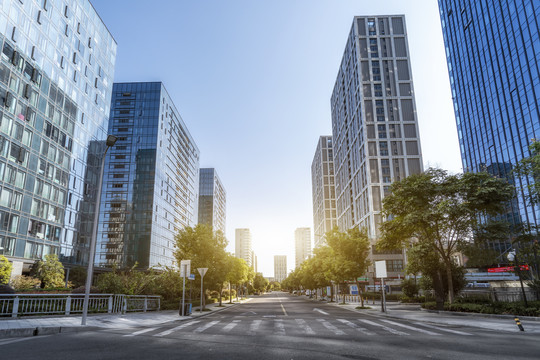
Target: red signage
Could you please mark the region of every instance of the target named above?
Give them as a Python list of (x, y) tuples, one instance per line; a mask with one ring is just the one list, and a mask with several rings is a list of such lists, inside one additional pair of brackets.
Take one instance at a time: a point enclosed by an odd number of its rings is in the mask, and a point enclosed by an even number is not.
[[(514, 272), (515, 267), (514, 266), (511, 266), (507, 267), (502, 267), (492, 268), (488, 268), (488, 272), (491, 273), (510, 272)], [(520, 270), (529, 270), (529, 266), (527, 265), (520, 265)]]

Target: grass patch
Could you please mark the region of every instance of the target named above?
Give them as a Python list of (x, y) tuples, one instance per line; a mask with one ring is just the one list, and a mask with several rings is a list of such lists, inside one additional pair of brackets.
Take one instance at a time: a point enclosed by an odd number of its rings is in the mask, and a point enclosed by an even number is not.
[(371, 309), (371, 307), (369, 306), (358, 306), (354, 309)]

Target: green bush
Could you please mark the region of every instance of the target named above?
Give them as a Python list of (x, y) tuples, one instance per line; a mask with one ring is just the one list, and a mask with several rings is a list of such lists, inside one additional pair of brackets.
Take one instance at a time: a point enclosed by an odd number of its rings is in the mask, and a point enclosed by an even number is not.
[[(529, 302), (529, 307), (525, 308), (524, 304), (520, 302), (507, 303), (505, 302), (496, 302), (472, 303), (464, 302), (462, 298), (459, 302), (456, 302), (451, 305), (447, 303), (444, 304), (444, 311), (468, 312), (486, 314), (518, 315), (519, 316), (540, 316), (540, 301)], [(434, 310), (436, 309), (436, 302), (426, 302), (421, 306), (427, 309)]]
[(401, 284), (403, 293), (406, 297), (411, 298), (416, 298), (418, 295), (419, 290), (419, 286), (416, 280), (414, 279), (403, 279)]
[(10, 278), (12, 270), (12, 265), (5, 256), (1, 255), (0, 256), (0, 285), (4, 285), (9, 283)]
[(403, 295), (401, 295), (399, 299), (400, 302), (405, 303), (422, 303), (426, 302), (426, 296), (420, 296), (410, 297)]
[(13, 288), (17, 291), (34, 290), (39, 288), (41, 284), (41, 280), (33, 277), (21, 275), (15, 277), (12, 283)]

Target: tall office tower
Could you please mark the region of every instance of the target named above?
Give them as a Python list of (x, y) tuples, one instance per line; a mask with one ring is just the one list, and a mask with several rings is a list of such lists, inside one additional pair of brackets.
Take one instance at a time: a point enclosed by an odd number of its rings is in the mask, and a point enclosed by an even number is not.
[(253, 267), (252, 248), (252, 239), (251, 234), (249, 229), (245, 228), (235, 229), (235, 256), (245, 260), (248, 266)]
[(215, 232), (219, 230), (225, 235), (226, 217), (226, 192), (216, 171), (212, 168), (201, 168), (199, 178), (199, 196), (198, 219), (199, 223), (211, 226)]
[(332, 136), (320, 136), (315, 153), (311, 168), (314, 229), (314, 247), (316, 248), (324, 243), (324, 235), (337, 225), (335, 188), (332, 140)]
[(274, 275), (275, 281), (281, 282), (282, 281), (287, 277), (287, 259), (285, 255), (275, 255), (274, 258)]
[[(63, 263), (85, 263), (88, 259), (89, 240), (91, 231), (82, 221), (85, 210), (94, 213), (94, 202), (84, 209), (81, 205), (84, 197), (95, 199), (97, 178), (88, 183), (87, 174), (100, 172), (87, 164), (94, 150), (94, 143), (106, 139), (113, 74), (117, 44), (89, 1), (31, 1), (5, 0), (0, 7), (0, 46), (2, 50), (0, 65), (0, 246), (14, 264), (19, 274), (25, 267), (48, 254), (58, 254)], [(100, 159), (103, 152), (101, 147), (98, 152)]]
[(107, 155), (105, 169), (96, 263), (101, 266), (131, 266), (137, 262), (139, 267), (144, 268), (173, 265), (174, 237), (183, 226), (193, 226), (197, 223), (199, 178), (199, 151), (172, 100), (161, 82), (137, 83), (114, 83), (113, 88), (109, 133), (117, 136), (116, 144)]
[(255, 273), (257, 273), (258, 269), (258, 260), (256, 255), (254, 251), (252, 251), (252, 267)]
[[(382, 221), (382, 199), (388, 192), (391, 183), (412, 174), (420, 173), (423, 169), (406, 32), (404, 15), (394, 16), (369, 16), (355, 17), (345, 50), (331, 99), (334, 166), (335, 171), (338, 226), (342, 231), (354, 227), (366, 227), (373, 246), (380, 234), (379, 227)], [(400, 277), (404, 259), (401, 250), (396, 253), (379, 253), (373, 248), (371, 260), (386, 260), (390, 278)]]
[(300, 264), (311, 256), (311, 228), (297, 228), (295, 231), (295, 267), (298, 268)]
[[(539, 206), (531, 205), (527, 198), (527, 186), (535, 179), (515, 177), (510, 173), (517, 162), (530, 155), (529, 148), (532, 139), (540, 139), (540, 51), (539, 34), (540, 2), (534, 0), (500, 1), (476, 1), (467, 0), (457, 2), (439, 1), (440, 13), (451, 85), (463, 167), (464, 171), (485, 171), (507, 179), (519, 189), (516, 199), (509, 205), (506, 217), (513, 224), (527, 223), (540, 226)], [(510, 242), (494, 242), (491, 246), (502, 253), (512, 246)]]

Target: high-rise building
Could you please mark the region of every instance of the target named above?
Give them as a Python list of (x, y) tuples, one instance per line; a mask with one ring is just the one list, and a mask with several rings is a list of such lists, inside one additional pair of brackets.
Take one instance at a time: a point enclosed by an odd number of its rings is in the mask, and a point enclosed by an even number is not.
[(238, 258), (244, 259), (249, 267), (253, 266), (252, 240), (251, 234), (249, 229), (245, 228), (235, 229), (235, 256)]
[[(390, 16), (363, 16), (354, 18), (331, 99), (334, 162), (338, 225), (341, 231), (354, 227), (365, 227), (374, 246), (380, 234), (379, 226), (383, 220), (382, 211), (382, 199), (388, 193), (391, 182), (422, 172), (423, 168), (405, 22), (404, 15)], [(371, 260), (386, 260), (390, 278), (399, 278), (404, 265), (403, 253), (378, 252), (373, 248)]]
[(281, 282), (282, 281), (287, 277), (287, 259), (285, 255), (275, 255), (274, 258), (274, 277), (275, 281)]
[(215, 169), (211, 168), (201, 168), (199, 178), (199, 196), (198, 219), (198, 223), (212, 226), (214, 231), (220, 231), (225, 235), (226, 225), (226, 191)]
[(254, 251), (252, 251), (252, 267), (255, 273), (259, 272), (258, 271), (258, 260), (256, 255)]
[[(528, 147), (533, 139), (540, 139), (540, 49), (539, 34), (540, 2), (534, 0), (500, 1), (489, 0), (480, 2), (466, 0), (458, 2), (439, 1), (440, 13), (456, 119), (463, 169), (470, 172), (487, 171), (499, 177), (506, 178), (519, 189), (515, 200), (508, 205), (507, 220), (516, 225), (524, 223), (540, 226), (540, 215), (538, 206), (532, 205), (528, 199), (527, 186), (535, 179), (514, 177), (511, 172), (515, 164), (530, 154)], [(511, 247), (511, 243), (492, 241), (492, 247), (502, 253)]]
[(136, 261), (141, 268), (173, 265), (174, 237), (183, 226), (194, 226), (197, 222), (199, 179), (199, 151), (172, 100), (161, 82), (114, 83), (109, 132), (117, 137), (116, 145), (108, 151), (105, 167), (101, 211), (95, 264), (102, 266), (132, 266)]
[(335, 184), (334, 179), (334, 169), (332, 140), (332, 136), (321, 136), (318, 141), (317, 146), (311, 168), (312, 182), (313, 215), (314, 223), (314, 247), (316, 248), (324, 243), (324, 235), (337, 225)]
[(297, 228), (295, 231), (295, 267), (298, 268), (302, 262), (303, 262), (311, 256), (311, 228)]
[[(103, 150), (95, 145), (106, 138), (113, 76), (117, 44), (88, 0), (54, 1), (31, 1), (5, 0), (0, 7), (0, 46), (2, 50), (0, 65), (0, 246), (19, 271), (48, 254), (58, 254), (61, 262), (82, 264), (87, 262), (91, 229), (85, 221), (89, 214), (94, 214), (97, 184), (99, 169), (89, 165), (89, 159), (96, 155), (101, 158)], [(81, 205), (85, 200), (91, 200), (86, 207)]]

